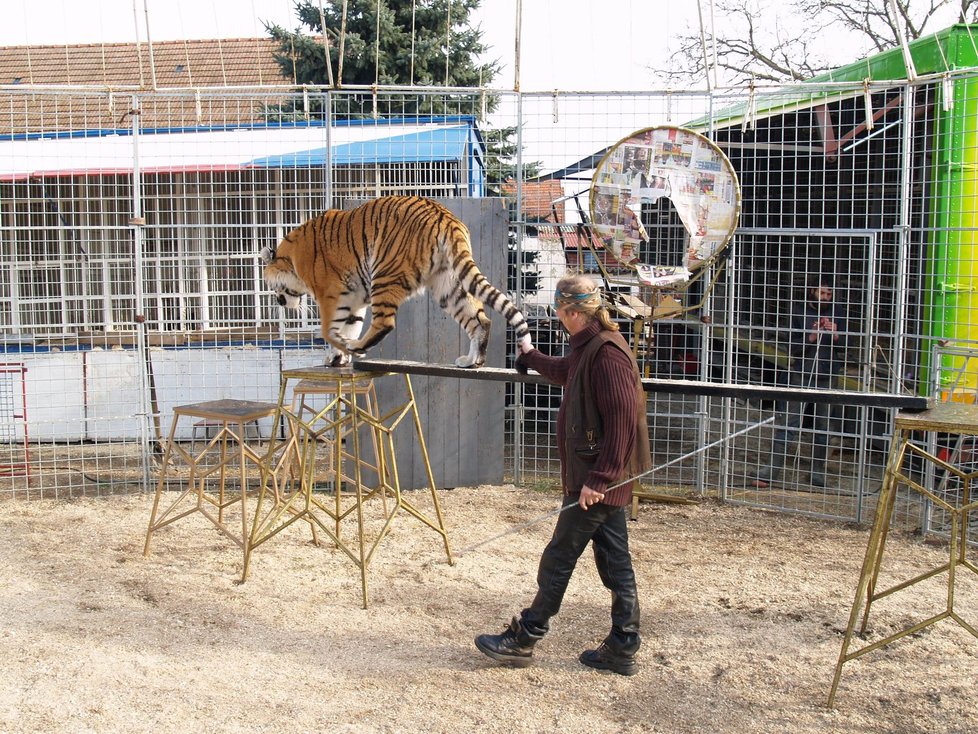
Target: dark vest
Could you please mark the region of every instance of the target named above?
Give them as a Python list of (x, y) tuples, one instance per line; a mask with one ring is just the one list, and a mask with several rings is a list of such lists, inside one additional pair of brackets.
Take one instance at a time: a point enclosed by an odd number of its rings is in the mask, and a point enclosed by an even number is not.
[[(600, 348), (607, 343), (632, 356), (629, 347), (618, 331), (601, 330), (583, 347), (580, 362), (567, 388), (567, 396), (579, 395), (578, 399), (568, 399), (565, 417), (565, 448), (564, 487), (578, 488), (584, 485), (601, 448), (603, 437), (603, 427), (592, 390), (591, 369)], [(631, 359), (635, 388), (636, 416), (635, 437), (630, 454), (615, 482), (640, 475), (651, 468), (650, 446), (647, 422), (646, 397), (636, 363)], [(606, 493), (604, 503), (623, 506), (630, 502), (634, 481)]]

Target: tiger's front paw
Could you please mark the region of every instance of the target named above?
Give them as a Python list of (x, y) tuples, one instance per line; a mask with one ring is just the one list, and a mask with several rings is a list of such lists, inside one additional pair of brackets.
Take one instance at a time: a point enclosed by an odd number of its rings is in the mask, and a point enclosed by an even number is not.
[(480, 367), (484, 364), (484, 360), (480, 361), (476, 359), (472, 359), (469, 355), (464, 355), (456, 359), (454, 363), (456, 367), (465, 368)]
[(325, 365), (331, 367), (344, 367), (348, 365), (352, 362), (352, 357), (348, 354), (338, 349), (332, 345), (326, 347)]

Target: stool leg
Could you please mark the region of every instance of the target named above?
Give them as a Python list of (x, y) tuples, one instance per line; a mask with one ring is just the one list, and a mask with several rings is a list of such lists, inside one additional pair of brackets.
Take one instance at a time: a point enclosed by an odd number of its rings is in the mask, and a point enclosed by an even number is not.
[[(386, 519), (389, 515), (386, 488), (388, 484), (387, 470), (382, 454), (382, 446), (383, 440), (378, 427), (371, 427), (371, 438), (378, 484), (381, 489), (382, 508)], [(372, 416), (379, 416), (379, 408), (373, 381), (371, 381), (364, 394), (366, 411)]]
[[(364, 517), (363, 512), (362, 477), (360, 460), (361, 454), (359, 436), (359, 424), (356, 400), (355, 384), (351, 381), (350, 388), (350, 403), (351, 407), (349, 415), (351, 424), (350, 433), (352, 434), (355, 496), (358, 529), (359, 561), (361, 576), (362, 600), (362, 608), (367, 609), (368, 603), (367, 564)], [(337, 499), (339, 496), (339, 477), (337, 473)], [(340, 431), (337, 430), (337, 443), (341, 442)]]
[(860, 634), (865, 633), (868, 621), (871, 606), (876, 597), (875, 592), (878, 580), (896, 497), (896, 474), (902, 466), (909, 437), (901, 434), (902, 438), (897, 449), (897, 455), (892, 467), (892, 473), (890, 481), (890, 490), (884, 498), (882, 489), (879, 501), (880, 505), (877, 509), (877, 518), (874, 522), (874, 526), (878, 523), (880, 527), (880, 533), (872, 565), (872, 572), (866, 591), (866, 603), (860, 628)]
[(238, 423), (237, 427), (240, 432), (237, 438), (239, 459), (240, 485), (239, 489), (240, 493), (241, 530), (242, 546), (247, 556), (247, 550), (249, 534), (247, 506), (247, 490), (248, 486), (247, 477), (246, 451), (245, 450), (247, 426), (243, 423)]
[(218, 521), (223, 524), (225, 497), (226, 473), (227, 446), (228, 428), (228, 424), (226, 421), (221, 423), (221, 441), (219, 481), (219, 486), (218, 491), (219, 495), (218, 514)]
[(881, 488), (874, 521), (867, 547), (844, 638), (834, 674), (827, 702), (828, 707), (832, 707), (840, 679), (843, 664), (849, 659), (848, 654), (854, 631), (861, 609), (863, 599), (867, 597), (871, 578), (878, 572), (878, 565), (881, 559), (882, 540), (884, 535), (885, 527), (889, 522), (892, 505), (891, 497), (894, 493), (896, 484), (896, 473), (902, 461), (905, 443), (905, 436), (901, 430), (895, 432)]
[(155, 529), (155, 524), (162, 492), (165, 484), (172, 451), (172, 447), (178, 419), (178, 416), (174, 416), (166, 443), (160, 471), (160, 475), (154, 499), (153, 506), (144, 545), (144, 556), (149, 556), (152, 535)]
[(437, 530), (442, 536), (449, 566), (454, 564), (448, 536), (438, 498), (429, 456), (424, 438), (422, 425), (409, 375), (405, 373), (404, 375), (407, 394), (411, 403), (411, 407), (416, 433), (426, 472), (437, 521)]

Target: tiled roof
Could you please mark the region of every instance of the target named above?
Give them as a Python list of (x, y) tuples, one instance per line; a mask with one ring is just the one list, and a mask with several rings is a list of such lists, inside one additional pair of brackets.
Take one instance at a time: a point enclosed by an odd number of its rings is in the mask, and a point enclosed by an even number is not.
[[(255, 121), (256, 109), (275, 102), (274, 98), (216, 94), (205, 91), (198, 97), (194, 90), (218, 87), (280, 87), (292, 84), (292, 78), (284, 77), (273, 57), (278, 48), (276, 42), (267, 38), (243, 38), (153, 42), (151, 54), (148, 43), (114, 43), (81, 45), (0, 47), (0, 85), (49, 85), (79, 87), (78, 91), (13, 90), (0, 94), (0, 133), (13, 133), (119, 127), (129, 107), (128, 91), (158, 89), (143, 107), (141, 121), (143, 127), (232, 124)], [(113, 90), (112, 101), (106, 93), (106, 88)]]
[[(563, 188), (558, 180), (549, 180), (540, 182), (524, 182), (522, 192), (524, 216), (529, 220), (534, 219), (545, 220), (551, 222), (555, 221), (552, 203), (563, 197)], [(515, 183), (505, 182), (501, 186), (504, 197), (515, 198), (516, 187)], [(564, 221), (563, 204), (556, 206), (558, 222)]]
[(149, 43), (114, 43), (77, 45), (0, 47), (0, 84), (98, 85), (103, 86), (153, 88), (154, 76), (157, 88), (271, 85), (289, 84), (292, 80), (283, 76), (273, 57), (278, 45), (274, 40), (266, 38), (242, 38), (153, 42), (151, 56)]

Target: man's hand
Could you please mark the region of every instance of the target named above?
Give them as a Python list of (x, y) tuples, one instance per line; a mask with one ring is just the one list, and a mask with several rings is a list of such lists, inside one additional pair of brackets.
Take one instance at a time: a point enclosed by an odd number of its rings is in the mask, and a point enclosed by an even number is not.
[(520, 355), (528, 353), (534, 349), (531, 338), (527, 333), (527, 335), (518, 340), (517, 341), (517, 348)]
[(583, 510), (587, 511), (590, 506), (602, 501), (604, 498), (604, 494), (596, 491), (584, 484), (579, 497), (579, 505)]
[(831, 318), (823, 317), (813, 323), (811, 332), (808, 336), (808, 341), (813, 343), (825, 332), (831, 335), (833, 341), (837, 341), (839, 337), (837, 333), (837, 325)]

